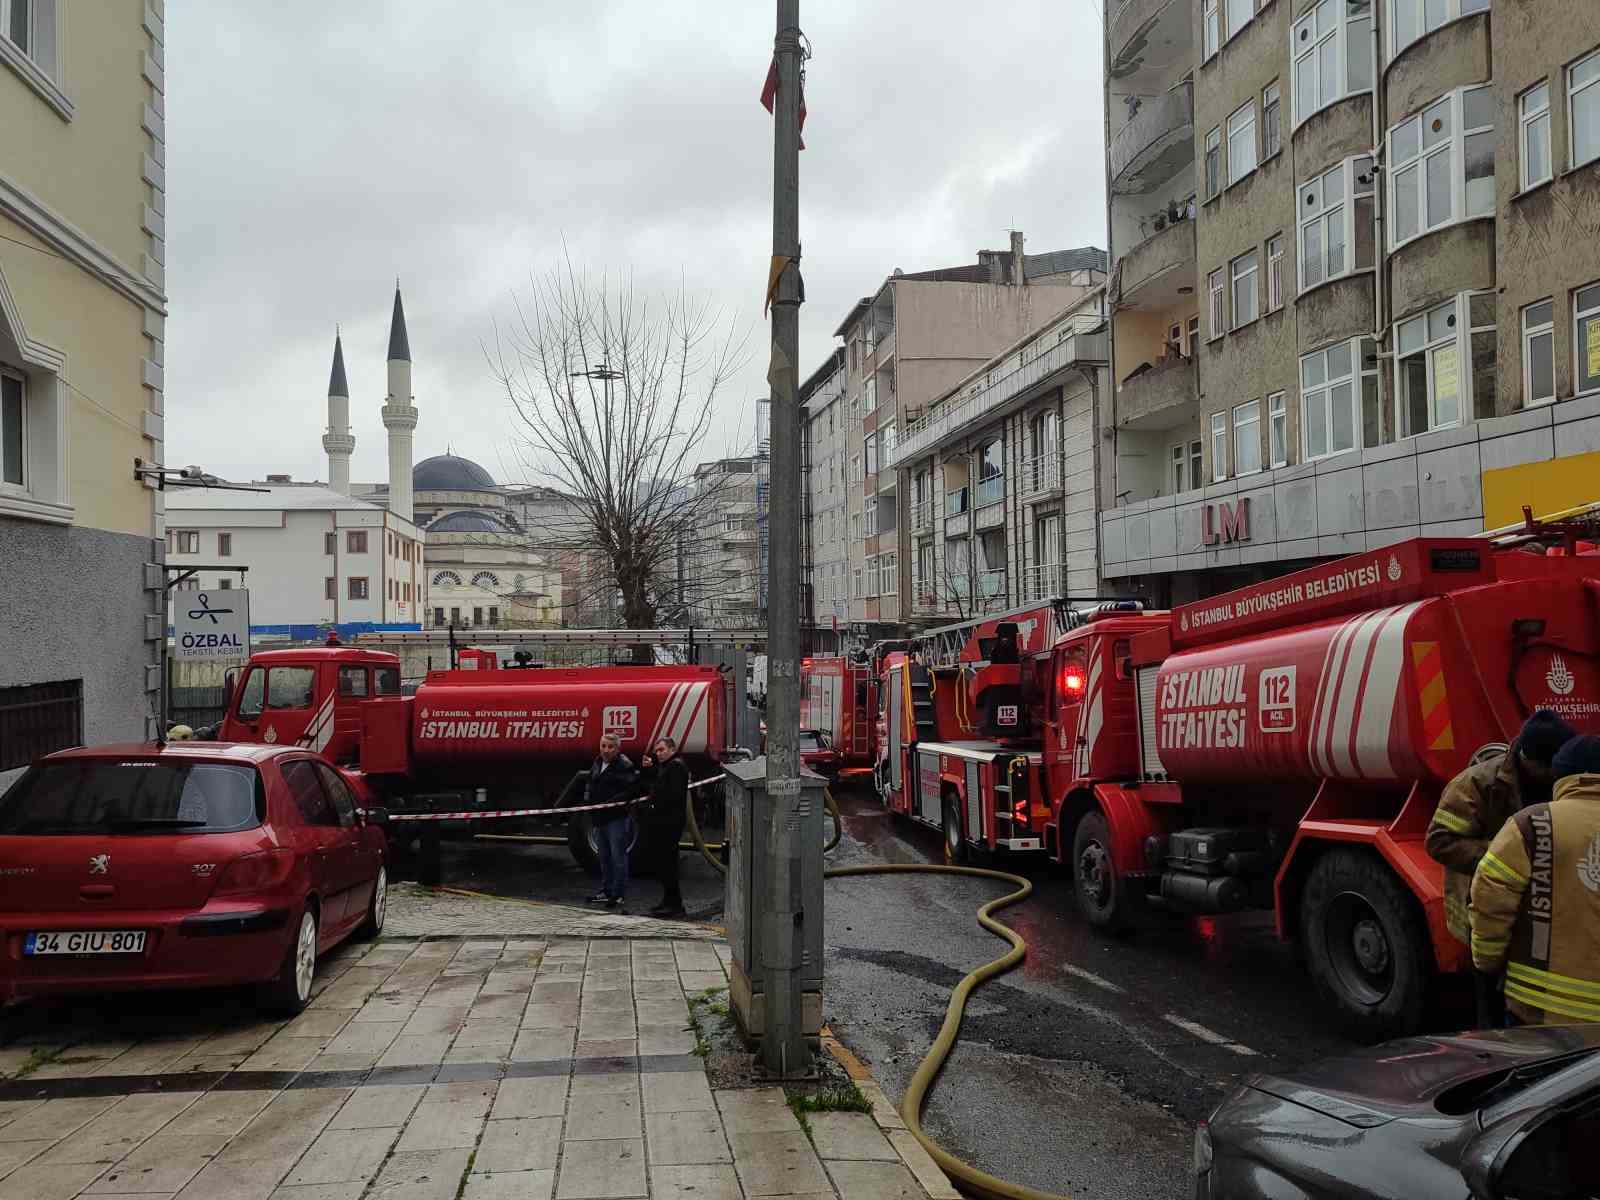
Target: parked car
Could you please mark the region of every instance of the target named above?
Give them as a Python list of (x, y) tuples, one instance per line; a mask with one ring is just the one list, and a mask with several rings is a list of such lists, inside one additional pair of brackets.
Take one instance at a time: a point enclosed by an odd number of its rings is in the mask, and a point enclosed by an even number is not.
[(380, 813), (361, 810), (350, 782), (318, 755), (298, 748), (183, 742), (82, 748), (50, 755), (36, 763), (0, 798), (0, 1000), (114, 990), (260, 984), (271, 1007), (292, 1014), (308, 1003), (317, 956), (353, 934), (374, 937), (384, 926), (388, 852)]
[(1600, 1024), (1535, 1027), (1399, 1040), (1287, 1074), (1256, 1076), (1232, 1093), (1195, 1135), (1196, 1200), (1280, 1200), (1306, 1197), (1387, 1200), (1561, 1200), (1600, 1197)]
[(798, 748), (802, 766), (830, 779), (837, 775), (839, 768), (839, 754), (832, 746), (826, 731), (803, 729), (799, 731)]

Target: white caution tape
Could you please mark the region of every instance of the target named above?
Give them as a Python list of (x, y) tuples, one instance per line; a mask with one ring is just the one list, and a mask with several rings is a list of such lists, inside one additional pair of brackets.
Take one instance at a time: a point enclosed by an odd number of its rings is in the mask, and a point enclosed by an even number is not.
[[(634, 799), (590, 805), (563, 807), (530, 808), (507, 810), (474, 810), (451, 812), (432, 812), (420, 813), (398, 812), (389, 814), (389, 821), (425, 821), (508, 818), (532, 816), (554, 817), (584, 812), (591, 812), (626, 807), (641, 802), (644, 797)], [(722, 774), (689, 783), (690, 790), (707, 786), (724, 778)]]

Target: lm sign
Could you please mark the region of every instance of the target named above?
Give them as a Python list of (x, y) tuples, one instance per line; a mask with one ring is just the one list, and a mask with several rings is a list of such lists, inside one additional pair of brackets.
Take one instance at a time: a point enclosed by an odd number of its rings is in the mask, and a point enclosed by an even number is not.
[(173, 592), (173, 658), (180, 660), (241, 660), (249, 657), (249, 634), (248, 591), (242, 588), (204, 592)]
[(1250, 498), (1244, 497), (1233, 502), (1221, 501), (1203, 504), (1201, 511), (1201, 544), (1208, 546), (1246, 541), (1250, 540)]

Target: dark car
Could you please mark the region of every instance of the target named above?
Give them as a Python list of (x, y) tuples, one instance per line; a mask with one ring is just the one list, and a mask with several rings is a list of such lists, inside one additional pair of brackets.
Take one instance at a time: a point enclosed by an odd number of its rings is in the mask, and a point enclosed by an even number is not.
[(307, 1004), (317, 956), (353, 934), (372, 936), (382, 930), (386, 904), (386, 840), (377, 815), (362, 811), (348, 780), (321, 757), (301, 748), (186, 742), (164, 745), (114, 745), (71, 750), (44, 757), (0, 797), (0, 1001), (120, 990), (262, 984), (273, 1008), (294, 1013)]
[(1307, 1197), (1384, 1200), (1565, 1200), (1600, 1197), (1600, 1025), (1538, 1027), (1406, 1039), (1320, 1062), (1290, 1074), (1256, 1076), (1235, 1091), (1195, 1133), (1196, 1200), (1302, 1200)]
[(803, 729), (799, 731), (797, 746), (802, 766), (830, 779), (838, 774), (839, 767), (839, 754), (832, 746), (826, 733), (819, 730)]

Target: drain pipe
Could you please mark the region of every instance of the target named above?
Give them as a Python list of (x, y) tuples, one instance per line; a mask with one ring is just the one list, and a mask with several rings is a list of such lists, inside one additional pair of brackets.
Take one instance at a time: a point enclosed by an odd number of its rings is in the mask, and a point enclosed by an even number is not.
[[(1386, 356), (1384, 349), (1388, 331), (1385, 315), (1385, 298), (1390, 271), (1390, 259), (1387, 251), (1386, 228), (1387, 166), (1383, 114), (1386, 70), (1380, 70), (1380, 5), (1374, 4), (1370, 32), (1374, 82), (1371, 105), (1371, 127), (1373, 144), (1375, 269), (1373, 279), (1374, 340), (1379, 364)], [(1379, 370), (1379, 389), (1378, 435), (1380, 444), (1384, 443), (1383, 379)]]

